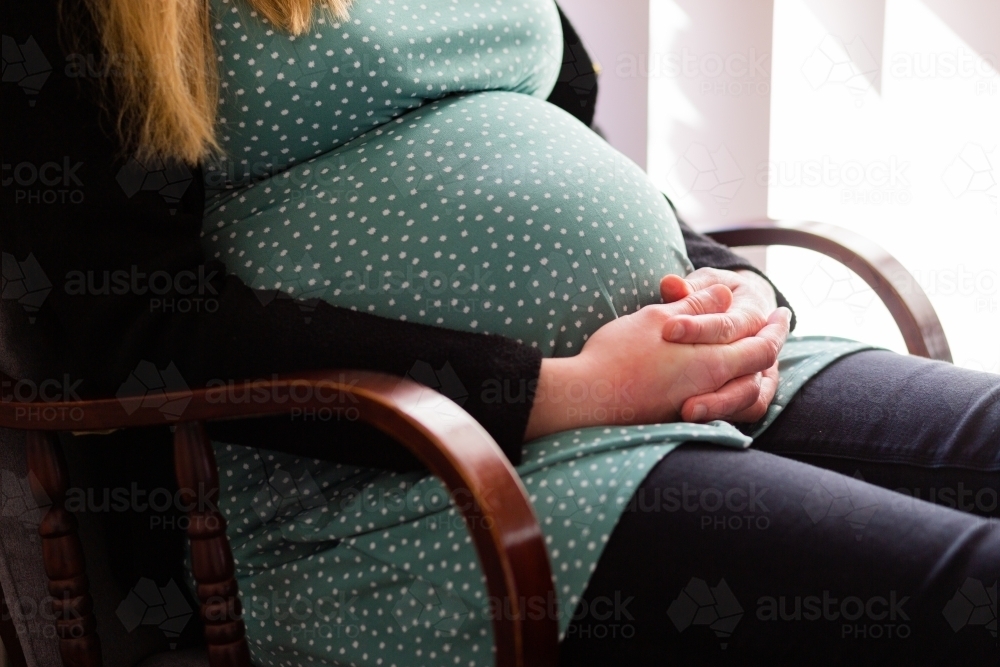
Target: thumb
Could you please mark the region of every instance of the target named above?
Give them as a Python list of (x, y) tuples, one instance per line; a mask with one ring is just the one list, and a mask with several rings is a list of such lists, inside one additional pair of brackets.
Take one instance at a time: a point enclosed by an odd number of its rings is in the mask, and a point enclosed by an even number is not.
[(660, 289), (661, 297), (664, 303), (671, 303), (685, 298), (695, 292), (688, 282), (678, 275), (668, 274), (661, 279), (660, 284)]

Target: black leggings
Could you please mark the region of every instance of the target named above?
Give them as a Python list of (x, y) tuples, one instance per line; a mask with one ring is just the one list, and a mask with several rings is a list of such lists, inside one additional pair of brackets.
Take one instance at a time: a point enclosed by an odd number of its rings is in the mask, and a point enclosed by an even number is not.
[(1000, 525), (997, 499), (1000, 482), (1000, 376), (964, 370), (947, 364), (880, 351), (866, 351), (841, 359), (812, 379), (750, 450), (740, 452), (694, 444), (683, 446), (655, 466), (614, 531), (561, 646), (561, 664), (571, 667), (617, 665), (993, 665), (997, 657), (997, 580), (1000, 575)]

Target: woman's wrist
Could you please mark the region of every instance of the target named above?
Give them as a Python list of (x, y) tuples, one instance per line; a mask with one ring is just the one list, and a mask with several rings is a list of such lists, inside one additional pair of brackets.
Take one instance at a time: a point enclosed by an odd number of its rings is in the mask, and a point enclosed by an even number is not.
[(754, 286), (755, 290), (770, 307), (771, 311), (777, 309), (778, 305), (775, 289), (771, 283), (756, 272), (744, 269), (740, 269), (735, 272), (742, 276)]
[(572, 400), (567, 389), (582, 382), (587, 387), (586, 373), (587, 361), (583, 353), (572, 357), (558, 358), (546, 358), (542, 360), (536, 391), (526, 430), (524, 440), (529, 441), (553, 433), (576, 428), (585, 424), (583, 417), (587, 412), (585, 394), (580, 401)]

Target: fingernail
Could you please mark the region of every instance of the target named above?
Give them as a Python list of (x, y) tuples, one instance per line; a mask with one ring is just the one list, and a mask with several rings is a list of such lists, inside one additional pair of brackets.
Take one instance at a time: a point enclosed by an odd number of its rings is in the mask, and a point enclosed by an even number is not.
[(669, 340), (674, 341), (680, 340), (684, 336), (685, 332), (685, 328), (683, 324), (678, 323), (674, 326), (669, 335)]
[(707, 408), (704, 404), (700, 404), (695, 406), (692, 415), (693, 420), (699, 420), (704, 418), (707, 413)]

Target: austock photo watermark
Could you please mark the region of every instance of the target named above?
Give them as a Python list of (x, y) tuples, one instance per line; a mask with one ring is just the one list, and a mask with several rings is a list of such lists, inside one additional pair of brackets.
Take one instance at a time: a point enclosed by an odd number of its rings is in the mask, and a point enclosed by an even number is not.
[[(214, 378), (205, 383), (205, 401), (214, 405), (263, 405), (288, 406), (287, 413), (293, 421), (357, 421), (360, 417), (358, 399), (349, 391), (358, 381), (341, 373), (336, 377), (314, 381), (295, 379), (286, 381), (276, 374), (270, 377), (245, 380)], [(155, 363), (143, 360), (139, 363), (120, 386), (115, 397), (126, 415), (131, 415), (140, 409), (156, 409), (166, 423), (176, 422), (183, 417), (193, 398), (191, 387), (173, 361), (159, 368)], [(3, 379), (1, 400), (15, 405), (15, 418), (28, 422), (61, 421), (80, 422), (85, 418), (85, 408), (71, 404), (81, 400), (82, 380), (66, 375), (60, 378), (37, 381), (27, 379), (17, 380)]]
[(976, 95), (994, 96), (1000, 92), (1000, 60), (995, 52), (975, 52), (961, 46), (954, 49), (915, 51), (893, 51), (882, 54), (881, 48), (871, 48), (860, 34), (849, 38), (828, 34), (819, 43), (803, 63), (801, 72), (813, 89), (817, 91), (827, 87), (841, 87), (855, 96), (857, 106), (863, 106), (865, 92), (876, 87), (884, 71), (886, 78), (898, 82), (913, 80), (956, 80), (969, 83)]
[[(25, 161), (2, 164), (2, 187), (13, 192), (13, 205), (54, 205), (81, 204), (86, 201), (86, 186), (84, 180), (87, 169), (85, 163), (70, 156), (61, 157), (42, 162)], [(177, 212), (181, 200), (193, 181), (193, 174), (189, 168), (181, 163), (169, 162), (156, 158), (131, 157), (117, 170), (115, 178), (126, 198), (131, 199), (142, 191), (158, 195), (163, 204), (173, 213)]]
[[(401, 631), (419, 630), (432, 632), (435, 636), (460, 637), (468, 630), (470, 622), (490, 624), (494, 619), (512, 619), (519, 616), (532, 620), (546, 619), (579, 621), (588, 620), (587, 624), (571, 624), (569, 632), (596, 638), (618, 638), (631, 639), (637, 633), (630, 607), (635, 598), (620, 592), (581, 601), (574, 609), (564, 609), (555, 595), (523, 597), (515, 600), (493, 596), (472, 600), (470, 595), (461, 595), (450, 587), (415, 578), (384, 592), (384, 601), (392, 606), (390, 613)], [(267, 622), (289, 633), (293, 641), (345, 638), (356, 638), (361, 635), (366, 624), (361, 595), (355, 592), (349, 593), (335, 588), (325, 595), (290, 595), (286, 593), (256, 594), (247, 596), (246, 608), (248, 616), (258, 622)]]
[(0, 288), (0, 298), (17, 301), (32, 319), (54, 289), (70, 297), (105, 297), (127, 296), (140, 297), (147, 301), (149, 313), (216, 313), (220, 307), (218, 287), (225, 273), (221, 267), (204, 265), (172, 271), (145, 269), (137, 265), (113, 269), (69, 269), (60, 278), (48, 275), (35, 255), (30, 253), (22, 259), (11, 253), (3, 252), (2, 257), (3, 282)]
[[(208, 527), (218, 527), (218, 495), (201, 486), (197, 489), (183, 489), (160, 487), (147, 487), (137, 482), (131, 482), (126, 486), (104, 487), (85, 487), (71, 486), (67, 491), (64, 504), (66, 510), (75, 514), (132, 514), (149, 517), (148, 525), (151, 530), (175, 530), (186, 531), (190, 523), (189, 514), (204, 515)], [(7, 469), (0, 469), (0, 517), (17, 520), (30, 535), (34, 535), (52, 504), (31, 473), (19, 474)]]
[[(161, 630), (171, 650), (177, 649), (177, 641), (195, 615), (195, 610), (189, 596), (175, 580), (171, 579), (161, 587), (152, 579), (142, 576), (115, 608), (114, 616), (128, 634), (143, 626), (151, 626)], [(83, 618), (85, 611), (67, 595), (63, 600), (49, 595), (38, 598), (26, 595), (12, 597), (6, 596), (0, 614), (4, 621), (12, 621), (18, 635), (24, 637), (40, 637), (46, 639), (69, 639), (81, 636), (87, 627), (85, 623), (73, 622)], [(222, 602), (221, 598), (208, 602)]]
[(0, 298), (17, 302), (27, 314), (30, 323), (34, 323), (38, 312), (53, 289), (52, 284), (35, 256), (30, 253), (19, 261), (12, 253), (0, 252)]
[[(280, 194), (285, 205), (300, 205), (306, 202), (357, 203), (362, 195), (358, 192), (373, 182), (381, 186), (381, 200), (391, 203), (415, 197), (426, 200), (430, 196), (441, 196), (434, 205), (444, 212), (460, 214), (465, 208), (458, 199), (467, 194), (481, 195), (486, 186), (534, 184), (565, 188), (569, 186), (609, 188), (620, 182), (631, 182), (632, 163), (622, 156), (615, 156), (614, 161), (595, 166), (581, 156), (572, 157), (552, 154), (533, 155), (530, 160), (500, 161), (498, 156), (482, 155), (472, 142), (451, 139), (420, 142), (412, 138), (397, 142), (397, 124), (402, 118), (373, 131), (364, 145), (298, 164), (281, 159), (236, 160), (225, 157), (210, 160), (205, 167), (205, 185), (210, 189), (237, 191), (246, 186), (263, 182)], [(366, 151), (382, 151), (390, 160), (387, 166), (376, 166), (369, 162)], [(418, 127), (418, 118), (406, 122), (409, 129)], [(495, 196), (487, 193), (487, 201)]]
[[(827, 627), (826, 633), (845, 641), (908, 641), (920, 631), (913, 618), (913, 594), (889, 588), (883, 591), (855, 593), (845, 590), (822, 589), (796, 593), (780, 592), (759, 596), (751, 601), (737, 595), (723, 577), (714, 587), (700, 577), (692, 577), (667, 608), (667, 617), (680, 634), (704, 625), (719, 638), (720, 649), (726, 650), (730, 636), (739, 631), (746, 612), (757, 623), (814, 624)], [(997, 624), (997, 583), (988, 588), (978, 579), (968, 578), (943, 607), (935, 622), (945, 623), (956, 633), (988, 632), (995, 639)]]
[(34, 37), (29, 36), (21, 42), (13, 36), (3, 34), (2, 38), (2, 82), (17, 85), (24, 93), (30, 106), (35, 106), (39, 93), (53, 70), (52, 66)]
[(84, 163), (67, 156), (39, 163), (28, 161), (2, 164), (2, 178), (0, 184), (4, 188), (11, 188), (14, 192), (13, 204), (80, 204), (85, 200), (84, 185), (79, 172)]
[[(252, 379), (210, 378), (203, 386), (205, 403), (217, 406), (265, 405), (279, 407), (294, 422), (357, 422), (361, 417), (361, 402), (354, 390), (360, 380), (344, 370), (319, 379), (286, 378), (277, 374)], [(141, 409), (158, 411), (166, 424), (175, 423), (183, 417), (194, 396), (190, 385), (174, 362), (163, 365), (145, 360), (139, 362), (118, 388), (115, 397), (127, 416)], [(62, 377), (41, 380), (21, 379), (2, 379), (0, 400), (15, 406), (15, 418), (28, 422), (58, 421), (83, 422), (86, 408), (72, 404), (83, 400), (85, 382), (65, 373)], [(420, 390), (419, 403), (421, 407), (450, 417), (469, 398), (469, 391), (449, 361), (436, 365), (418, 359), (397, 383), (394, 392), (406, 392), (413, 382)]]
[[(459, 488), (450, 492), (437, 481), (402, 481), (389, 486), (346, 484), (329, 484), (317, 479), (306, 469), (290, 470), (278, 467), (258, 488), (251, 501), (255, 513), (262, 522), (280, 521), (301, 518), (312, 510), (323, 508), (323, 512), (409, 517), (432, 532), (468, 528), (467, 515), (472, 510), (496, 510), (490, 488), (478, 489), (475, 496), (469, 489)], [(480, 526), (488, 530), (494, 525), (492, 517), (479, 515), (473, 518)], [(307, 516), (303, 519), (308, 523), (312, 520)]]
[[(308, 251), (297, 257), (284, 251), (274, 253), (268, 262), (260, 267), (250, 284), (261, 303), (266, 306), (276, 299), (296, 299), (304, 314), (311, 316), (319, 300), (348, 298), (368, 295), (386, 297), (391, 307), (396, 300), (405, 298), (420, 302), (420, 315), (431, 317), (436, 314), (489, 312), (495, 309), (495, 298), (489, 295), (496, 289), (500, 274), (477, 264), (472, 266), (461, 264), (451, 271), (419, 269), (411, 264), (402, 269), (344, 269), (338, 279), (331, 278), (319, 270), (320, 265)], [(424, 243), (428, 238), (422, 237), (413, 240)], [(341, 235), (335, 229), (332, 235), (335, 239)], [(330, 247), (338, 245), (340, 241), (334, 240)], [(403, 242), (410, 240), (408, 236), (403, 236)]]
[(904, 640), (910, 637), (913, 630), (906, 607), (911, 597), (892, 590), (879, 594), (867, 596), (833, 594), (829, 589), (806, 595), (787, 595), (765, 596), (758, 598), (755, 615), (757, 620), (765, 622), (824, 623), (829, 624), (832, 632), (838, 632), (841, 638), (858, 640), (899, 639)]
[[(976, 269), (961, 264), (954, 266), (944, 266), (933, 268), (915, 268), (911, 271), (902, 270), (890, 275), (896, 288), (903, 294), (913, 294), (921, 291), (928, 296), (938, 299), (961, 299), (968, 303), (968, 308), (979, 314), (995, 313), (1000, 307), (1000, 273), (991, 269)], [(874, 290), (857, 275), (840, 263), (826, 257), (818, 259), (805, 275), (801, 285), (804, 293), (812, 305), (817, 307), (829, 304), (843, 304), (858, 325), (863, 323), (877, 298)]]
[(862, 161), (858, 160), (838, 161), (826, 156), (814, 160), (762, 163), (757, 166), (755, 182), (758, 186), (764, 188), (820, 188), (838, 190), (841, 203), (876, 205), (908, 205), (912, 200), (911, 183), (906, 174), (910, 164), (893, 156), (883, 160)]
[(887, 54), (887, 77), (896, 80), (959, 80), (967, 82), (973, 87), (976, 95), (992, 96), (1000, 94), (1000, 60), (996, 53), (982, 52), (974, 52), (962, 46), (953, 50), (910, 52), (899, 51)]
[(726, 215), (731, 205), (744, 182), (745, 175), (734, 157), (725, 144), (710, 146), (696, 142), (691, 144), (668, 172), (667, 177), (669, 194), (679, 202), (690, 196), (706, 197), (711, 200), (718, 210), (720, 215)]
[(699, 53), (686, 48), (679, 51), (646, 53), (621, 53), (615, 58), (614, 75), (618, 78), (645, 78), (697, 81), (697, 91), (702, 95), (737, 97), (757, 96), (768, 97), (771, 91), (770, 52), (752, 47), (746, 50), (724, 53), (709, 52)]
[(1000, 197), (1000, 143), (990, 146), (974, 143), (967, 143), (956, 153), (955, 157), (943, 171), (942, 180), (949, 193), (956, 199), (968, 200), (984, 197), (991, 201), (995, 213), (1000, 213), (998, 206), (998, 197)]
[[(741, 532), (768, 530), (771, 525), (771, 510), (767, 504), (769, 488), (752, 483), (723, 487), (699, 487), (684, 483), (678, 487), (641, 486), (625, 500), (619, 500), (625, 513), (686, 513), (698, 515), (699, 530)], [(545, 474), (533, 495), (550, 495), (551, 501), (536, 500), (536, 510), (542, 515), (572, 523), (585, 531), (581, 539), (588, 537), (587, 529), (610, 508), (617, 483), (614, 474), (600, 470), (597, 465), (573, 462), (567, 467), (558, 467)]]
[[(878, 514), (898, 520), (919, 510), (922, 503), (930, 503), (973, 514), (981, 524), (995, 524), (1000, 518), (997, 489), (992, 486), (963, 481), (893, 488), (894, 494), (878, 494), (858, 470), (853, 477), (823, 470), (810, 484), (808, 491), (797, 501), (797, 508), (816, 526), (840, 523), (859, 541), (863, 541), (874, 517)], [(639, 487), (624, 508), (625, 512), (682, 512), (698, 515), (699, 528), (704, 531), (757, 532), (770, 529), (772, 521), (771, 504), (777, 503), (783, 507), (787, 501), (769, 496), (770, 488), (751, 482), (723, 488), (710, 486), (704, 488), (685, 483), (677, 487)], [(548, 517), (568, 519), (581, 526), (588, 526), (608, 504), (607, 481), (599, 471), (577, 466), (570, 469), (552, 471), (540, 484), (555, 496), (555, 503), (543, 511)]]
[(892, 494), (878, 493), (876, 488), (866, 482), (863, 474), (858, 470), (851, 476), (825, 471), (819, 473), (800, 502), (800, 506), (813, 524), (828, 526), (832, 521), (849, 527), (857, 542), (863, 542), (875, 516), (883, 516), (882, 522), (901, 520), (919, 510), (920, 504), (926, 502), (972, 514), (980, 524), (995, 526), (1000, 519), (998, 508), (998, 489), (994, 486), (969, 483), (963, 481), (894, 488)]
[[(2, 187), (13, 192), (13, 205), (49, 205), (82, 204), (87, 198), (84, 176), (88, 166), (73, 156), (66, 155), (39, 162), (23, 161), (2, 164)], [(176, 212), (178, 204), (194, 178), (190, 169), (179, 163), (168, 164), (158, 159), (142, 159), (134, 157), (126, 161), (117, 172), (116, 179), (127, 198), (131, 198), (141, 191), (151, 191), (159, 194), (172, 212)], [(55, 68), (34, 37), (28, 36), (23, 41), (6, 33), (3, 37), (3, 83), (15, 85), (23, 90), (29, 106), (33, 107), (45, 98), (40, 94)], [(118, 76), (130, 63), (120, 55), (102, 55), (72, 53), (65, 55), (61, 70), (70, 79), (106, 79)]]

